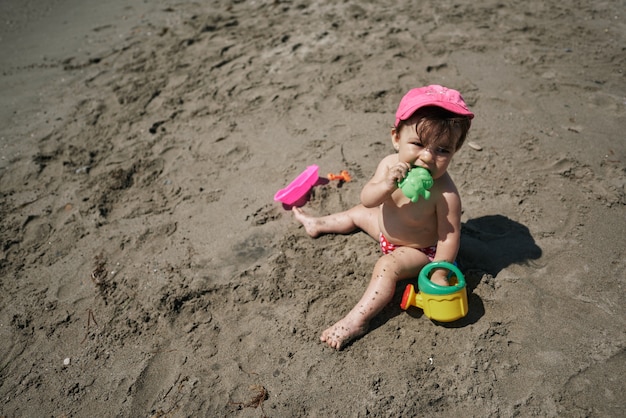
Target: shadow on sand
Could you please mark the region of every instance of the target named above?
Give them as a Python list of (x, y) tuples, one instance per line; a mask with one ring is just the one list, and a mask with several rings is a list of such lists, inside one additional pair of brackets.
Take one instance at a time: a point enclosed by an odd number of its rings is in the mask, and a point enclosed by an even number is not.
[[(513, 264), (522, 264), (530, 260), (535, 260), (541, 257), (543, 250), (536, 244), (527, 227), (502, 215), (491, 215), (471, 220), (462, 225), (461, 245), (458, 258), (461, 268), (466, 271), (476, 270), (494, 277), (503, 269)], [(468, 283), (473, 289), (477, 283), (472, 286)]]

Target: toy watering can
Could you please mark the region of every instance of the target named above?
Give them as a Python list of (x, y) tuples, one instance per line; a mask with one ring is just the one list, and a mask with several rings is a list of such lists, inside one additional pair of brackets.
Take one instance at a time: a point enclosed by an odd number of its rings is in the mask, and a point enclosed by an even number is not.
[[(413, 284), (407, 285), (401, 303), (401, 307), (404, 311), (411, 306), (415, 306), (423, 309), (425, 316), (432, 320), (440, 322), (451, 322), (459, 319), (467, 315), (468, 311), (468, 304), (465, 278), (459, 269), (453, 264), (446, 262), (431, 262), (424, 267), (421, 271), (418, 278), (418, 284), (419, 292), (416, 293)], [(435, 268), (444, 268), (451, 271), (452, 276), (449, 278), (450, 286), (442, 286), (431, 282), (429, 278), (429, 273)]]

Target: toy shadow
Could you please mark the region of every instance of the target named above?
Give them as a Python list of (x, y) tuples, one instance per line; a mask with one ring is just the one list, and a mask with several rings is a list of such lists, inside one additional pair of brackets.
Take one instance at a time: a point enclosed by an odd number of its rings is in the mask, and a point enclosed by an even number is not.
[[(473, 292), (485, 274), (495, 277), (503, 269), (513, 264), (521, 264), (540, 258), (542, 254), (542, 250), (535, 242), (527, 227), (502, 215), (491, 215), (470, 220), (462, 225), (461, 243), (457, 261), (460, 269), (465, 276), (468, 299), (468, 314), (463, 318), (450, 323), (433, 322), (444, 327), (453, 328), (463, 327), (477, 322), (485, 313), (484, 305), (480, 297)], [(401, 298), (407, 284), (416, 284), (418, 279), (409, 279), (398, 283), (393, 301), (372, 321), (370, 331), (386, 323), (391, 318), (404, 312), (400, 307)], [(417, 318), (424, 317), (423, 311), (415, 307), (411, 307), (405, 311), (410, 316)]]

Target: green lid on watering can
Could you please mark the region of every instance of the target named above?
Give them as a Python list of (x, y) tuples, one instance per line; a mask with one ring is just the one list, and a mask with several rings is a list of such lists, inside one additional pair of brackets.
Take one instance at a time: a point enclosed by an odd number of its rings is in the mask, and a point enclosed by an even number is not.
[[(465, 279), (458, 267), (451, 263), (443, 261), (432, 262), (423, 267), (418, 278), (418, 287), (420, 291), (426, 294), (439, 295), (447, 295), (452, 294), (464, 288), (466, 285)], [(443, 286), (433, 283), (429, 278), (429, 273), (435, 268), (441, 268), (450, 270), (457, 279), (457, 283), (451, 286)]]

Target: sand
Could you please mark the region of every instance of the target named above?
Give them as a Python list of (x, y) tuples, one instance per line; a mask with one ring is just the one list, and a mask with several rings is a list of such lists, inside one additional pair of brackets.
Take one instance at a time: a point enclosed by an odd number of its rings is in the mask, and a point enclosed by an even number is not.
[[(620, 417), (626, 408), (626, 311), (624, 304), (626, 257), (626, 140), (626, 29), (623, 2), (546, 1), (414, 2), (253, 1), (171, 2), (54, 0), (1, 3), (0, 54), (0, 417), (198, 417), (461, 416)], [(311, 239), (273, 195), (309, 165), (318, 164), (322, 175), (348, 169), (354, 180), (315, 185), (303, 210), (320, 215), (352, 207), (381, 157), (392, 151), (389, 134), (398, 101), (408, 88), (437, 83), (460, 90), (476, 115), (467, 145), (456, 155), (450, 169), (463, 198), (463, 237), (459, 260), (469, 291), (469, 316), (450, 324), (435, 324), (418, 309), (400, 310), (401, 285), (393, 302), (373, 321), (371, 331), (338, 353), (318, 341), (320, 332), (347, 313), (363, 292), (380, 250), (364, 233)]]

